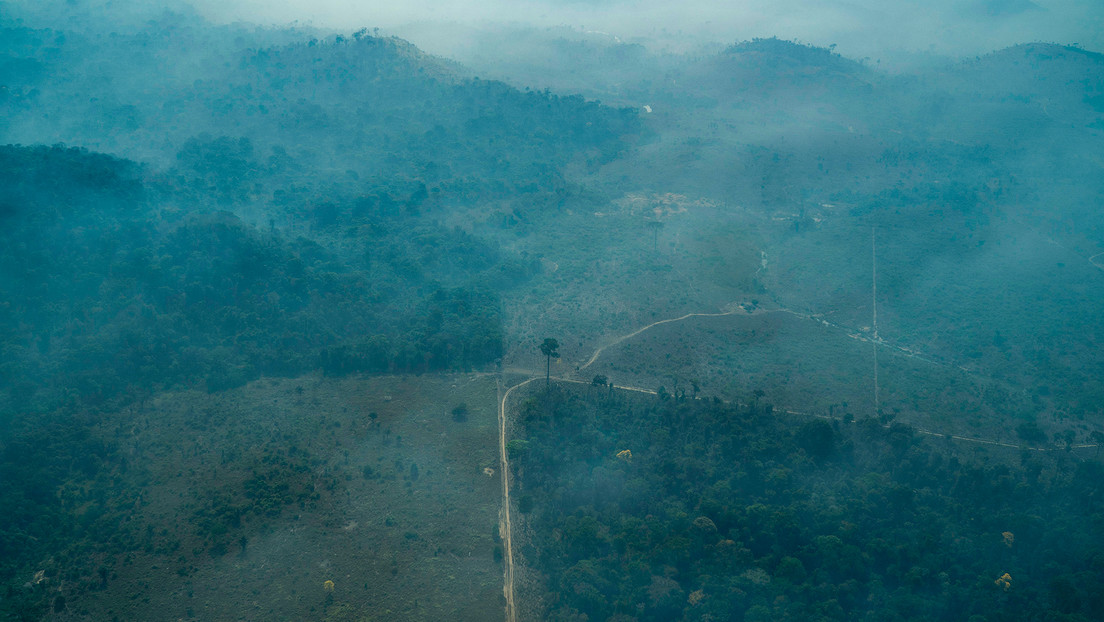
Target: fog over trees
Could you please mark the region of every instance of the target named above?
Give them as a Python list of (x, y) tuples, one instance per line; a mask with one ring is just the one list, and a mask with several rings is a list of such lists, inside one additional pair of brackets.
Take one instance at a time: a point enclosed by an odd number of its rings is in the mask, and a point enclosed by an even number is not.
[(645, 2), (412, 3), (0, 1), (0, 620), (384, 619), (393, 620), (1104, 620), (1104, 473), (1104, 295), (1104, 45), (1094, 3), (1048, 1), (749, 3), (736, 7)]

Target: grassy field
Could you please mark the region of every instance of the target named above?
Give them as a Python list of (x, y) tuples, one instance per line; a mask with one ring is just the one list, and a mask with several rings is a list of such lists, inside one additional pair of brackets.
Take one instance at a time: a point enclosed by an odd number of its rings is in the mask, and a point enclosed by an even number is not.
[[(756, 292), (755, 274), (760, 265), (760, 242), (747, 221), (754, 218), (739, 208), (685, 195), (636, 193), (624, 195), (590, 213), (576, 213), (563, 217), (563, 226), (515, 242), (525, 253), (542, 258), (544, 273), (525, 288), (519, 288), (504, 299), (508, 338), (506, 366), (542, 370), (544, 361), (535, 345), (546, 337), (556, 337), (561, 344), (562, 369), (569, 370), (585, 361), (597, 347), (617, 336), (657, 320), (694, 312), (717, 311)], [(648, 223), (662, 223), (657, 231)]]
[[(855, 337), (870, 338), (868, 333), (848, 331), (781, 311), (702, 317), (660, 325), (608, 349), (586, 372), (605, 375), (618, 384), (692, 394), (695, 382), (703, 395), (751, 402), (759, 389), (764, 400), (777, 408), (833, 417), (887, 416), (940, 433), (980, 436), (1012, 443), (1020, 442), (1014, 431), (1017, 424), (1035, 420), (1038, 405), (1031, 398), (1001, 382), (969, 373), (945, 362), (913, 357), (885, 345), (878, 347), (879, 413), (874, 409), (873, 344)], [(1046, 417), (1037, 423), (1052, 435), (1072, 427), (1080, 439), (1090, 431), (1087, 426)]]
[[(749, 400), (756, 389), (777, 407), (835, 416), (874, 414), (873, 348), (867, 339), (872, 338), (872, 230), (863, 218), (848, 215), (850, 206), (823, 204), (800, 216), (779, 212), (769, 219), (721, 200), (641, 191), (624, 195), (593, 215), (573, 214), (571, 226), (524, 243), (554, 267), (506, 304), (512, 321), (508, 365), (541, 370), (544, 362), (535, 346), (545, 335), (559, 338), (562, 358), (554, 362), (554, 374), (569, 374), (598, 348), (651, 323), (692, 313), (716, 313), (755, 300), (754, 309), (785, 309), (827, 320), (832, 326), (794, 316), (701, 318), (657, 327), (611, 348), (579, 378), (605, 373), (616, 383), (648, 388), (685, 389), (696, 379), (703, 393)], [(1098, 347), (1101, 324), (1091, 294), (1102, 275), (1071, 236), (1047, 237), (997, 209), (990, 219), (955, 227), (955, 219), (933, 211), (931, 228), (880, 225), (877, 233), (878, 279), (878, 335), (887, 345), (879, 350), (880, 413), (929, 429), (1019, 443), (1018, 426), (1036, 424), (1049, 436), (1073, 434), (1081, 442), (1100, 426)], [(656, 232), (648, 227), (653, 219), (664, 223)]]
[(113, 490), (88, 500), (85, 514), (116, 510), (124, 517), (106, 540), (132, 543), (125, 555), (99, 555), (100, 575), (76, 577), (66, 574), (66, 560), (43, 560), (47, 588), (69, 596), (66, 611), (90, 620), (232, 619), (237, 620), (490, 620), (502, 615), (502, 567), (495, 550), (501, 485), (498, 471), (495, 379), (481, 375), (327, 379), (316, 375), (294, 379), (261, 379), (242, 388), (211, 395), (200, 392), (161, 393), (96, 430), (122, 446), (128, 465), (116, 476)]

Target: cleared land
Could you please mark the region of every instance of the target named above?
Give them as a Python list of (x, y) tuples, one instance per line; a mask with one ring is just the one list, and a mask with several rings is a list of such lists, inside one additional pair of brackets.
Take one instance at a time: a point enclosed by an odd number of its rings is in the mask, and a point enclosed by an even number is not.
[[(613, 382), (692, 393), (691, 380), (699, 385), (702, 395), (747, 400), (760, 388), (766, 401), (777, 407), (833, 417), (875, 415), (872, 400), (872, 353), (869, 341), (817, 321), (778, 311), (754, 314), (691, 318), (684, 322), (659, 325), (609, 349), (586, 372), (607, 374)], [(1007, 425), (1008, 416), (1027, 418), (1032, 411), (1030, 400), (1011, 394), (1005, 387), (950, 366), (909, 356), (887, 347), (879, 347), (881, 410), (917, 426), (955, 434), (986, 432), (1013, 441)], [(1003, 429), (988, 429), (990, 421), (1005, 420)]]
[[(105, 569), (101, 586), (69, 604), (97, 619), (145, 619), (490, 620), (502, 616), (502, 568), (495, 552), (500, 492), (495, 378), (481, 375), (329, 379), (314, 376), (291, 379), (263, 379), (239, 389), (211, 395), (199, 392), (165, 393), (126, 413), (126, 421), (98, 431), (128, 449), (128, 468), (116, 478), (119, 498), (89, 500), (87, 513), (102, 512), (105, 506), (134, 508), (118, 527), (117, 536), (137, 538), (141, 546)], [(45, 560), (49, 576), (65, 576), (64, 560)], [(451, 412), (463, 403), (467, 413)]]

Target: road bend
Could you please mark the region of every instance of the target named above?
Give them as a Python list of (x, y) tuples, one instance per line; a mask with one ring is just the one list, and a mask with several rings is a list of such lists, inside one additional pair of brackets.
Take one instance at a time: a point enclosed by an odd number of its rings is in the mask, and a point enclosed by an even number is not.
[(1104, 256), (1104, 253), (1099, 253), (1090, 257), (1089, 257), (1088, 261), (1094, 266), (1104, 271), (1104, 265), (1096, 262), (1096, 258)]

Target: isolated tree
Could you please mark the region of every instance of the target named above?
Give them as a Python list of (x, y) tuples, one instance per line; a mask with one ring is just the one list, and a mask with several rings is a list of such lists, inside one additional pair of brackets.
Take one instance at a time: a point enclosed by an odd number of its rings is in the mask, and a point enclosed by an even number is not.
[(653, 251), (657, 250), (658, 244), (658, 234), (659, 230), (663, 227), (663, 223), (660, 221), (648, 221), (647, 225), (653, 230)]
[(761, 389), (756, 389), (752, 392), (753, 400), (751, 405), (751, 409), (753, 412), (758, 410), (758, 405), (760, 400), (766, 393)]
[[(591, 387), (604, 387), (608, 382), (608, 378), (603, 375), (596, 375), (593, 379), (591, 383)], [(590, 390), (588, 388), (588, 396)]]
[(558, 349), (559, 345), (557, 340), (553, 338), (545, 338), (540, 347), (541, 352), (546, 356), (546, 388), (550, 388), (550, 364), (551, 358), (559, 358)]

